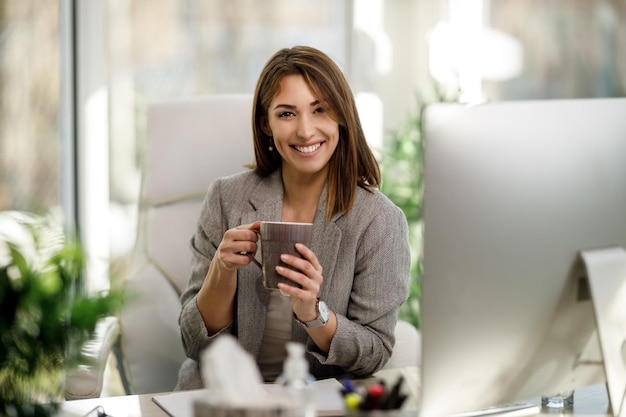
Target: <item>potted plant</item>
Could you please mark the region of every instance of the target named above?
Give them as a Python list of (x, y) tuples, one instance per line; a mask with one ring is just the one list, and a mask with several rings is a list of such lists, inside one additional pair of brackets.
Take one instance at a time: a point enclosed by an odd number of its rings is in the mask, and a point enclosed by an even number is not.
[(85, 255), (79, 243), (73, 239), (65, 238), (58, 223), (52, 221), (50, 216), (11, 212), (3, 212), (0, 221), (0, 309), (0, 416), (50, 416), (57, 410), (56, 402), (63, 399), (64, 374), (67, 367), (75, 365), (81, 347), (92, 335), (98, 319), (117, 312), (122, 302), (121, 292), (110, 291), (103, 294), (86, 294), (77, 288), (85, 265)]
[(421, 282), (422, 222), (423, 152), (423, 113), (431, 103), (459, 102), (460, 91), (444, 92), (440, 85), (434, 84), (434, 99), (429, 102), (418, 97), (416, 112), (410, 116), (403, 126), (392, 132), (386, 143), (381, 160), (383, 179), (381, 191), (391, 199), (404, 212), (408, 222), (412, 264), (408, 300), (400, 309), (399, 318), (408, 321), (419, 329), (419, 302), (421, 298)]

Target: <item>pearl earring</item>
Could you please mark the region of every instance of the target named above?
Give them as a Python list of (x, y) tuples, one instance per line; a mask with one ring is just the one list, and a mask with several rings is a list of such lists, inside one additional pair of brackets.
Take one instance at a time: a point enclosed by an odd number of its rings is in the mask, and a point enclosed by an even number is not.
[(274, 150), (273, 145), (273, 138), (270, 137), (270, 144), (268, 148), (270, 152)]

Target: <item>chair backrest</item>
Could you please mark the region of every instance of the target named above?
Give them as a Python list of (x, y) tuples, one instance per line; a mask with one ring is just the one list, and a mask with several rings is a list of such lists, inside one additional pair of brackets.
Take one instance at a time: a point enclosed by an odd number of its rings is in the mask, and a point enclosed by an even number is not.
[(179, 295), (184, 289), (189, 275), (190, 257), (190, 239), (195, 231), (201, 204), (210, 183), (216, 178), (245, 170), (245, 165), (254, 161), (251, 123), (252, 95), (215, 95), (157, 103), (150, 106), (147, 119), (147, 138), (139, 209), (137, 238), (131, 275), (126, 284), (127, 291), (133, 297), (121, 314), (121, 349), (128, 392), (137, 394), (170, 391), (176, 385), (178, 369), (184, 358), (177, 319), (180, 311)]

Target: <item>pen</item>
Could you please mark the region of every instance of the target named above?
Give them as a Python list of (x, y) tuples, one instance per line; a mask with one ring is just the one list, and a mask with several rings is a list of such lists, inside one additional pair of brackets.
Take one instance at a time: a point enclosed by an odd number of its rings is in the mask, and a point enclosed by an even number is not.
[(342, 383), (343, 387), (342, 392), (344, 394), (355, 392), (354, 386), (352, 384), (349, 377), (348, 376), (344, 376), (342, 379)]
[(391, 389), (389, 393), (385, 398), (382, 403), (381, 408), (386, 410), (393, 409), (398, 409), (406, 399), (406, 396), (401, 396), (400, 391), (402, 385), (404, 380), (403, 376), (401, 375)]
[(392, 408), (396, 409), (400, 409), (405, 400), (406, 400), (408, 396), (405, 394), (400, 394), (398, 397), (398, 398), (394, 407)]

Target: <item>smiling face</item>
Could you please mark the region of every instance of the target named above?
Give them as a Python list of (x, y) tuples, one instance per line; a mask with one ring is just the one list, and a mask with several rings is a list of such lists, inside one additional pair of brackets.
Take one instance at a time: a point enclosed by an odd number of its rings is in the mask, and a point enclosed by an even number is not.
[(273, 137), (275, 147), (282, 159), (283, 176), (292, 176), (304, 178), (312, 176), (327, 176), (328, 168), (328, 163), (336, 149), (339, 138), (339, 132), (338, 123), (331, 118), (327, 104), (315, 95), (302, 76), (293, 74), (285, 76), (281, 81), (279, 93), (274, 97), (268, 109), (267, 120), (267, 134)]

